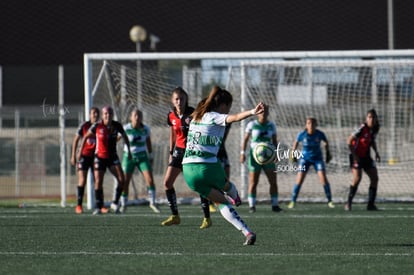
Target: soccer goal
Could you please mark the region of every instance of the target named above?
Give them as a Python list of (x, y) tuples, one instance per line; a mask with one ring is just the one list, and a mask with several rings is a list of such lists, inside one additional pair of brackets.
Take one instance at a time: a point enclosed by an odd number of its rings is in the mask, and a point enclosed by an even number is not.
[[(295, 52), (208, 53), (130, 53), (84, 54), (85, 88), (85, 113), (87, 117), (91, 106), (112, 105), (115, 111), (116, 119), (123, 123), (127, 122), (129, 112), (134, 105), (140, 108), (144, 115), (144, 123), (151, 127), (154, 150), (154, 175), (160, 200), (165, 197), (162, 185), (163, 175), (168, 163), (168, 140), (169, 130), (166, 123), (167, 114), (170, 108), (171, 91), (177, 86), (182, 86), (189, 94), (189, 104), (194, 107), (209, 91), (213, 85), (219, 85), (229, 90), (235, 96), (231, 112), (238, 112), (252, 107), (260, 100), (270, 105), (270, 119), (276, 123), (281, 150), (289, 150), (298, 132), (304, 128), (306, 116), (314, 116), (318, 121), (318, 128), (325, 132), (330, 142), (333, 159), (327, 166), (327, 175), (332, 187), (334, 201), (344, 201), (352, 178), (349, 168), (346, 139), (364, 120), (367, 111), (372, 108), (377, 109), (382, 127), (377, 140), (382, 162), (378, 164), (380, 181), (377, 199), (390, 200), (414, 200), (414, 188), (410, 181), (414, 175), (410, 167), (414, 159), (413, 106), (414, 50), (395, 51)], [(231, 163), (231, 180), (237, 184), (244, 199), (247, 194), (247, 168), (239, 162), (241, 141), (247, 121), (233, 124), (226, 145)], [(278, 186), (281, 200), (288, 200), (296, 177), (288, 160), (282, 159), (278, 164)], [(301, 200), (324, 201), (322, 188), (316, 175), (311, 168), (300, 195)], [(181, 176), (174, 184), (179, 198), (196, 197), (185, 184)], [(269, 200), (268, 186), (264, 173), (259, 183), (258, 200)], [(357, 199), (364, 200), (368, 189), (368, 178), (363, 176)]]

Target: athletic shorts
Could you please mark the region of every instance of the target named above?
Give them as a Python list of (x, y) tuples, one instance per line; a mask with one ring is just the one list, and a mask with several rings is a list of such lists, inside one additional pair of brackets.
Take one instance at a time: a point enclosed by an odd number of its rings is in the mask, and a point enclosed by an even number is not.
[(307, 172), (312, 165), (316, 171), (325, 171), (325, 165), (323, 160), (318, 160), (312, 161), (301, 158), (302, 159), (299, 159), (298, 165), (300, 169), (300, 172)]
[(123, 154), (122, 164), (122, 168), (125, 174), (133, 174), (135, 167), (137, 167), (140, 172), (146, 171), (150, 171), (152, 170), (151, 165), (146, 152), (140, 152), (138, 153), (134, 153), (131, 160), (128, 159), (128, 154), (126, 153)]
[(267, 170), (276, 170), (276, 166), (274, 162), (265, 165), (261, 165), (257, 163), (253, 157), (253, 155), (250, 151), (249, 155), (248, 166), (248, 170), (251, 172), (258, 172), (262, 170), (260, 169)]
[(185, 149), (183, 148), (175, 148), (173, 152), (172, 159), (168, 166), (174, 167), (182, 170), (182, 163), (185, 151)]
[(370, 157), (360, 158), (358, 162), (356, 162), (353, 160), (353, 156), (351, 153), (349, 156), (350, 163), (350, 167), (354, 169), (364, 169), (364, 171), (370, 170), (372, 168), (376, 168), (376, 162)]
[(82, 155), (80, 159), (77, 163), (77, 170), (88, 171), (90, 167), (93, 171), (94, 157), (92, 156), (84, 156)]
[(106, 168), (112, 167), (113, 166), (120, 165), (120, 161), (117, 155), (114, 156), (108, 159), (100, 158), (96, 156), (94, 160), (94, 169), (100, 171), (106, 171)]
[(206, 197), (208, 196), (213, 188), (221, 191), (224, 187), (226, 182), (226, 178), (224, 170), (222, 167), (220, 162), (215, 163), (188, 163), (183, 165), (183, 173), (184, 179), (190, 189), (200, 194), (201, 196)]

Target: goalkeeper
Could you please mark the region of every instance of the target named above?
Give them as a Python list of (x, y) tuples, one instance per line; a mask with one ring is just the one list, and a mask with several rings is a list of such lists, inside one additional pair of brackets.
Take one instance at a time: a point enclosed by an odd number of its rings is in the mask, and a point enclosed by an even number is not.
[[(321, 141), (325, 142), (326, 158), (326, 164), (333, 158), (330, 153), (328, 140), (323, 132), (317, 129), (317, 120), (311, 116), (306, 119), (306, 128), (299, 133), (293, 145), (293, 149), (292, 153), (294, 162), (299, 161), (297, 179), (293, 189), (291, 201), (287, 207), (291, 209), (295, 207), (298, 196), (303, 182), (310, 167), (313, 165), (319, 177), (320, 181), (323, 186), (326, 197), (328, 201), (328, 207), (333, 208), (335, 207), (332, 201), (331, 189), (325, 171), (325, 165), (322, 154), (321, 145)], [(298, 154), (297, 148), (299, 143), (302, 143), (303, 148), (301, 154)]]

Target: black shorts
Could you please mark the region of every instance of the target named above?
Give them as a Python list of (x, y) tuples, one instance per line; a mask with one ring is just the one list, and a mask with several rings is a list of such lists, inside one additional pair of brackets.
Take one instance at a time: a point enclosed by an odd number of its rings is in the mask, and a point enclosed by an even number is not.
[(376, 164), (374, 160), (369, 156), (367, 157), (361, 158), (360, 157), (358, 162), (356, 162), (353, 160), (353, 156), (351, 153), (349, 156), (350, 163), (350, 167), (354, 169), (362, 169), (365, 171), (369, 170), (372, 168), (376, 168)]
[(93, 170), (94, 157), (92, 156), (84, 156), (82, 155), (80, 159), (77, 163), (77, 170), (87, 171), (90, 167)]
[(111, 166), (121, 165), (120, 161), (117, 155), (115, 155), (111, 157), (106, 159), (97, 157), (95, 155), (94, 164), (94, 169), (100, 171), (106, 171), (106, 168), (113, 167)]
[(175, 148), (173, 152), (172, 159), (168, 166), (174, 167), (182, 170), (182, 163), (185, 151), (185, 149), (183, 148)]

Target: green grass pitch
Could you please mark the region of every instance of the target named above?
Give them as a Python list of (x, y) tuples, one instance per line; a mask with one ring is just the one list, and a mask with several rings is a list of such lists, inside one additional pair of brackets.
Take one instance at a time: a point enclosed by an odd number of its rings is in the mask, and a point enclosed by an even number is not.
[(284, 211), (280, 213), (272, 213), (269, 205), (259, 204), (256, 213), (250, 214), (245, 203), (236, 210), (257, 235), (257, 243), (253, 246), (243, 246), (244, 236), (222, 218), (218, 212), (212, 214), (213, 226), (205, 230), (199, 230), (203, 213), (198, 205), (180, 205), (181, 225), (163, 228), (159, 223), (169, 215), (169, 206), (161, 205), (162, 214), (155, 214), (146, 206), (131, 206), (125, 214), (118, 215), (112, 214), (93, 216), (90, 211), (80, 215), (75, 215), (73, 207), (30, 206), (25, 208), (0, 207), (0, 274), (216, 274), (414, 274), (414, 204), (378, 204), (381, 211), (367, 212), (364, 205), (355, 204), (352, 212), (345, 212), (342, 205), (337, 205), (335, 209), (329, 209), (323, 204), (300, 204), (290, 211), (285, 205), (281, 205)]

